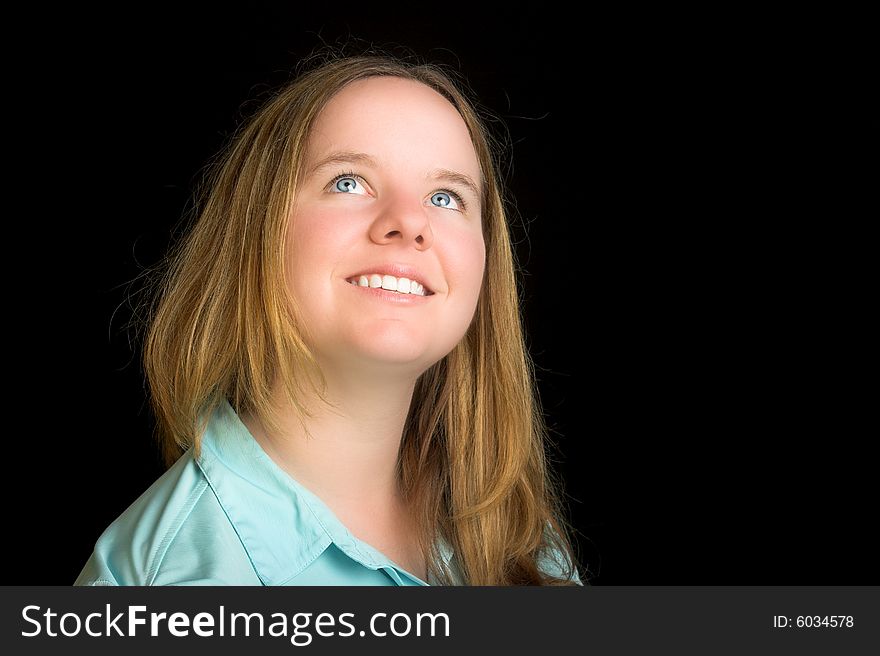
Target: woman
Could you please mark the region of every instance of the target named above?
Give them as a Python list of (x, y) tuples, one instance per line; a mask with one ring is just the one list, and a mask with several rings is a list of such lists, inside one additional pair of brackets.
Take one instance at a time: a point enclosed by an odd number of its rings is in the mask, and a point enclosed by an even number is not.
[(164, 455), (170, 468), (102, 534), (76, 585), (527, 585), (580, 584), (558, 490), (545, 461), (545, 432), (522, 336), (513, 258), (490, 134), (465, 95), (442, 69), (382, 55), (333, 58), (306, 72), (280, 91), (241, 129), (211, 174), (198, 222), (170, 256), (145, 342), (144, 361)]

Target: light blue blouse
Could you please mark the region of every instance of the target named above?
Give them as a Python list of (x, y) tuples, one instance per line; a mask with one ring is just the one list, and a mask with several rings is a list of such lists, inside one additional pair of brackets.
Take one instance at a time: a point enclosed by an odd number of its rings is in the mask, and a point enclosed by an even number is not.
[[(181, 585), (373, 585), (423, 586), (435, 584), (421, 580), (351, 533), (321, 499), (291, 477), (268, 456), (241, 421), (225, 398), (211, 417), (203, 437), (201, 458), (195, 459), (191, 448), (132, 504), (101, 535), (74, 585), (133, 585), (142, 586)], [(457, 585), (462, 583), (450, 546), (442, 538), (438, 545), (445, 566), (449, 568)], [(544, 562), (541, 569), (559, 574), (557, 566), (550, 560)]]

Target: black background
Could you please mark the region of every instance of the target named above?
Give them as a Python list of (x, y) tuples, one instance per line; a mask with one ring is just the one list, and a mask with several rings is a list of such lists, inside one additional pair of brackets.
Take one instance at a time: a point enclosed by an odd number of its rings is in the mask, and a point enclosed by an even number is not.
[(461, 69), (482, 102), (505, 120), (513, 144), (509, 183), (519, 211), (515, 228), (530, 352), (536, 363), (543, 405), (556, 443), (581, 559), (595, 584), (878, 584), (875, 492), (868, 442), (877, 436), (854, 417), (870, 396), (839, 368), (846, 356), (831, 318), (840, 310), (824, 257), (835, 248), (830, 233), (817, 234), (804, 212), (824, 199), (812, 192), (807, 203), (792, 171), (810, 157), (820, 138), (804, 134), (806, 79), (828, 75), (821, 40), (799, 50), (777, 39), (787, 24), (720, 16), (572, 13), (551, 10), (476, 14), (469, 8), (379, 17), (368, 5), (341, 5), (323, 14), (273, 8), (188, 16), (158, 12), (119, 16), (70, 10), (8, 25), (25, 38), (7, 80), (8, 142), (21, 147), (6, 180), (11, 197), (7, 254), (12, 403), (7, 414), (9, 533), (19, 551), (4, 584), (72, 584), (102, 530), (163, 472), (150, 437), (153, 425), (130, 321), (129, 284), (167, 248), (202, 168), (268, 90), (286, 82), (299, 61), (324, 44), (404, 50)]

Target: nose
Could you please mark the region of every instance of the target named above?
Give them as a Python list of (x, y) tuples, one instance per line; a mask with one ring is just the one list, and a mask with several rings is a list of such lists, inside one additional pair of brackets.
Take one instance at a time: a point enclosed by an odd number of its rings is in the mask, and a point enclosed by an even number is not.
[(419, 202), (404, 198), (397, 198), (388, 205), (372, 224), (370, 228), (370, 239), (378, 244), (388, 244), (399, 238), (406, 246), (413, 244), (417, 250), (425, 250), (431, 247), (433, 240), (433, 235), (427, 213)]

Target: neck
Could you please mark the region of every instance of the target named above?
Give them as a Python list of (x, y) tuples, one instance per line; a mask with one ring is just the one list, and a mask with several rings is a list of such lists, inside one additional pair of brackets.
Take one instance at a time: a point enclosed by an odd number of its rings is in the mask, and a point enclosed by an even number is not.
[(281, 408), (281, 431), (271, 436), (254, 416), (245, 413), (241, 419), (265, 452), (286, 472), (335, 509), (356, 509), (382, 518), (402, 506), (396, 471), (400, 443), (416, 380), (415, 375), (391, 375), (388, 371), (362, 370), (350, 366), (335, 368), (328, 363), (321, 363), (327, 383), (326, 397), (337, 406), (331, 409), (313, 396), (303, 399), (303, 403), (315, 416), (303, 418), (311, 437), (307, 436), (295, 409), (282, 403), (283, 395), (276, 381), (271, 394), (276, 407)]

